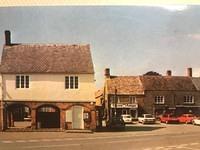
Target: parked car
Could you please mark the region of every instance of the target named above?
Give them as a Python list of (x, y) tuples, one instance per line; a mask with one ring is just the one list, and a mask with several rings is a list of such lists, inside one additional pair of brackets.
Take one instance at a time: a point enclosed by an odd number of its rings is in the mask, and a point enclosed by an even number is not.
[(156, 120), (154, 116), (153, 118), (153, 115), (149, 114), (144, 114), (140, 117), (138, 117), (138, 122), (143, 124), (148, 123), (155, 123)]
[(123, 117), (111, 117), (113, 118), (109, 120), (106, 124), (107, 127), (111, 129), (124, 129), (125, 127), (125, 123), (122, 118)]
[(192, 114), (183, 114), (179, 117), (178, 118), (180, 123), (192, 123), (192, 120), (196, 117)]
[(160, 119), (161, 124), (162, 123), (167, 123), (165, 124), (172, 123), (179, 123), (179, 119), (175, 116), (171, 114), (165, 114), (161, 116)]
[(132, 123), (132, 116), (127, 114), (123, 114), (125, 115), (121, 115), (122, 118), (125, 123)]
[(192, 124), (196, 125), (200, 125), (200, 117), (196, 117), (198, 118), (194, 118), (192, 121)]

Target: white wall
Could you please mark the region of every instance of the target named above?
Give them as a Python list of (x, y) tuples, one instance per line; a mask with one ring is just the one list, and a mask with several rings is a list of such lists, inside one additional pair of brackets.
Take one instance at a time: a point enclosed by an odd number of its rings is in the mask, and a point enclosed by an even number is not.
[(94, 75), (92, 74), (85, 74), (75, 75), (79, 77), (79, 89), (65, 89), (65, 76), (69, 76), (66, 74), (28, 74), (30, 79), (30, 83), (29, 88), (17, 89), (15, 87), (15, 81), (16, 75), (12, 74), (4, 74), (3, 76), (3, 80), (5, 85), (4, 92), (4, 100), (13, 101), (13, 100), (18, 101), (31, 101), (29, 100), (38, 101), (73, 101), (71, 102), (78, 101), (76, 102), (83, 101), (95, 101), (94, 94), (95, 86), (94, 79)]

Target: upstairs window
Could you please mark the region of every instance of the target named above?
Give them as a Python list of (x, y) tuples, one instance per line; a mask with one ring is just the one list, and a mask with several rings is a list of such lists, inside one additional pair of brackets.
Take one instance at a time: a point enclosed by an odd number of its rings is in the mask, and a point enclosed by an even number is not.
[(79, 87), (79, 80), (78, 76), (66, 76), (65, 79), (65, 89), (78, 89)]
[(129, 98), (130, 104), (134, 104), (137, 103), (136, 98), (137, 97), (131, 96)]
[(17, 75), (16, 78), (16, 88), (29, 88), (29, 76), (27, 75)]
[(165, 97), (163, 96), (155, 96), (155, 104), (164, 104), (165, 102)]
[(186, 96), (184, 96), (184, 104), (194, 104), (194, 96), (188, 95)]

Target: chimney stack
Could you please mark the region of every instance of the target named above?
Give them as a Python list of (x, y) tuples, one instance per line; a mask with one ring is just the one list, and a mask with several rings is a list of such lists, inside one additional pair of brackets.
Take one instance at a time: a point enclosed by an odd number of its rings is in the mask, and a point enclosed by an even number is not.
[(187, 75), (188, 77), (192, 77), (192, 68), (187, 68)]
[(11, 32), (9, 30), (5, 30), (5, 45), (11, 45)]
[(167, 70), (166, 75), (168, 76), (172, 76), (172, 71), (171, 70)]
[(110, 78), (110, 69), (108, 68), (105, 69), (105, 74), (104, 74), (106, 78)]

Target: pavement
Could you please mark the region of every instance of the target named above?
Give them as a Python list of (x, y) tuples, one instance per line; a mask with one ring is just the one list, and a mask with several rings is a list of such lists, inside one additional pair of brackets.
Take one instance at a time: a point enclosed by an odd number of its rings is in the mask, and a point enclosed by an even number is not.
[(136, 150), (171, 150), (175, 149), (186, 150), (200, 150), (200, 126), (196, 126), (189, 124), (161, 124), (149, 125), (134, 124), (130, 125), (127, 125), (125, 131), (112, 131), (104, 129), (98, 132), (88, 133), (77, 133), (55, 132), (0, 132), (0, 150), (28, 149), (35, 150), (35, 149), (40, 150), (50, 149), (59, 150), (69, 149), (72, 150), (88, 150), (92, 149), (99, 150)]

